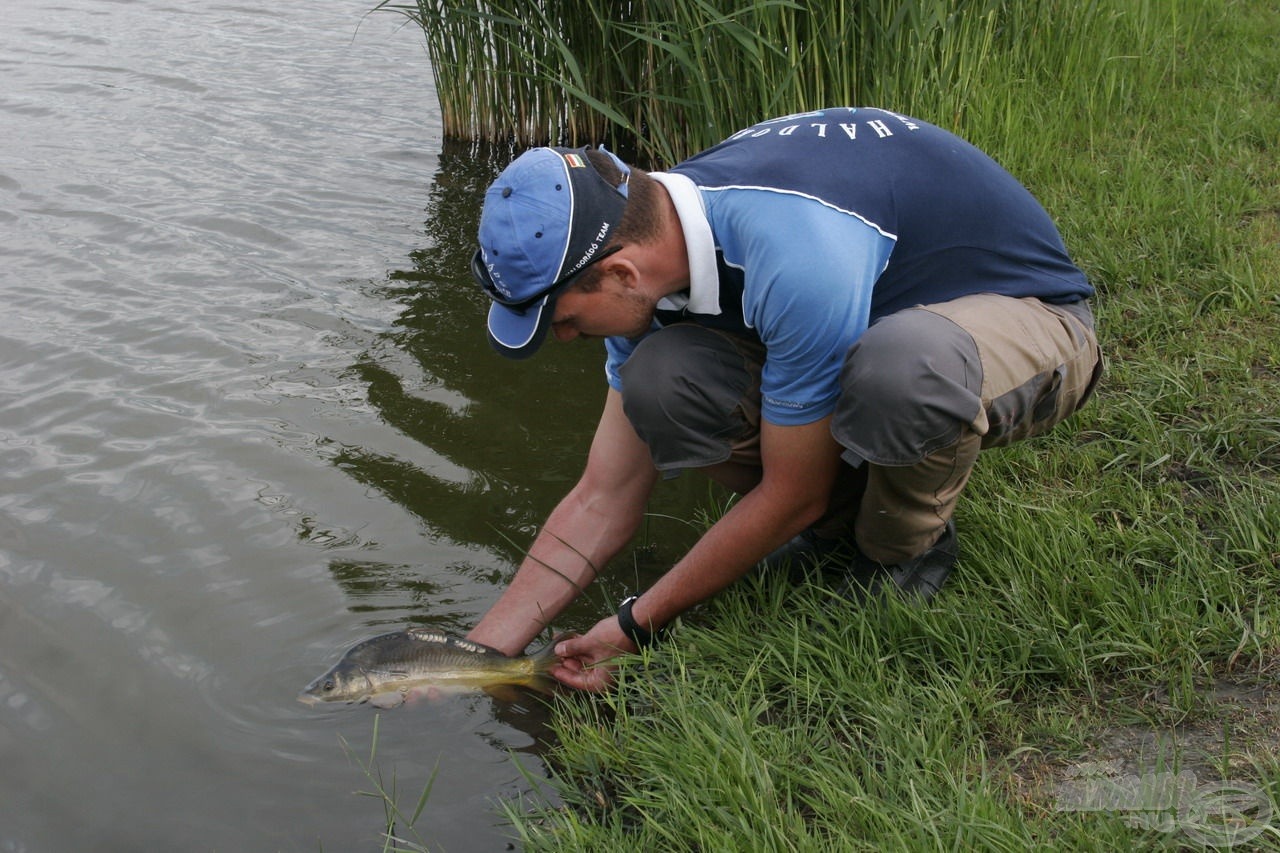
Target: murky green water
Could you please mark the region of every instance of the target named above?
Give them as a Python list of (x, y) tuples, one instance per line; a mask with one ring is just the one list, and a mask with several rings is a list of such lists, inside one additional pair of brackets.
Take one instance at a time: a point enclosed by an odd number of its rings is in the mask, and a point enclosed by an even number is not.
[[(370, 708), (311, 709), (294, 702), (296, 691), (356, 640), (412, 621), (460, 633), (490, 604), (542, 518), (577, 475), (604, 389), (599, 349), (553, 345), (532, 362), (507, 363), (489, 351), (480, 326), (484, 305), (465, 274), (481, 190), (496, 170), (495, 156), (443, 142), (420, 35), (358, 0), (319, 0), (302, 8), (159, 0), (12, 0), (0, 36), (0, 586), (0, 851), (378, 850), (382, 808), (354, 792), (370, 786), (342, 746), (367, 757), (375, 718)], [(381, 714), (378, 766), (411, 802), (434, 772), (433, 795), (417, 829), (443, 850), (504, 850), (510, 835), (493, 803), (528, 792), (544, 774), (545, 712), (535, 701), (500, 703), (481, 694)], [(627, 556), (597, 592), (566, 616), (564, 627), (584, 627), (672, 554), (687, 527), (655, 519), (645, 548)], [(705, 488), (676, 480), (654, 512), (684, 518)]]

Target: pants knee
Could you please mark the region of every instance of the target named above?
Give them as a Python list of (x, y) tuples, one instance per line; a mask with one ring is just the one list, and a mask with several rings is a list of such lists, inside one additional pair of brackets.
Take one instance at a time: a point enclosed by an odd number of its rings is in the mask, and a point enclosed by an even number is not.
[(648, 446), (656, 468), (665, 472), (711, 465), (729, 460), (734, 443), (753, 428), (749, 414), (752, 408), (749, 398), (754, 385), (758, 387), (758, 370), (754, 370), (737, 345), (723, 334), (697, 326), (681, 324), (665, 328), (644, 339), (621, 369), (623, 410), (636, 432)]
[(912, 465), (940, 448), (958, 442), (963, 428), (973, 423), (982, 411), (982, 369), (973, 337), (949, 319), (926, 310), (910, 309), (888, 316), (870, 328), (849, 351), (841, 375), (841, 396), (832, 420), (832, 434), (846, 449), (845, 460), (854, 465), (867, 461), (886, 466)]

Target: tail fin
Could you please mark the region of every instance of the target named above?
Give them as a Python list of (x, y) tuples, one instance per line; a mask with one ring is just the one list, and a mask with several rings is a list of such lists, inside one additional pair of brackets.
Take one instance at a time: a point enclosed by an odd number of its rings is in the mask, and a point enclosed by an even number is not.
[(551, 693), (556, 682), (550, 675), (551, 670), (562, 660), (555, 652), (556, 647), (561, 641), (578, 635), (571, 632), (565, 632), (556, 635), (542, 648), (530, 655), (532, 666), (533, 681), (529, 686), (544, 693)]
[(555, 652), (555, 647), (562, 641), (578, 635), (572, 632), (563, 632), (556, 635), (543, 647), (530, 656), (535, 674), (542, 675), (548, 674), (553, 667), (560, 662), (560, 658)]

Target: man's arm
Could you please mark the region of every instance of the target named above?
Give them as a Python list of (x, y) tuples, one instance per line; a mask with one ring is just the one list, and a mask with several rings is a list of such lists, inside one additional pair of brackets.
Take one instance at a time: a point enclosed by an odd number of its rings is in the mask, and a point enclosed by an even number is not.
[(467, 638), (493, 647), (509, 655), (517, 654), (594, 580), (596, 573), (629, 542), (641, 523), (646, 504), (657, 478), (647, 447), (636, 434), (622, 410), (620, 393), (610, 388), (581, 479), (552, 512), (510, 585), (471, 631)]
[[(839, 464), (841, 449), (830, 434), (828, 417), (808, 425), (783, 427), (764, 423), (761, 430), (763, 475), (760, 483), (737, 502), (672, 569), (632, 604), (632, 616), (640, 626), (656, 629), (739, 579), (767, 554), (819, 518), (825, 510)], [(611, 673), (598, 665), (621, 652), (636, 650), (623, 633), (615, 615), (598, 622), (586, 635), (559, 643), (558, 652), (566, 659), (553, 674), (566, 684), (583, 689), (600, 690), (612, 683)]]

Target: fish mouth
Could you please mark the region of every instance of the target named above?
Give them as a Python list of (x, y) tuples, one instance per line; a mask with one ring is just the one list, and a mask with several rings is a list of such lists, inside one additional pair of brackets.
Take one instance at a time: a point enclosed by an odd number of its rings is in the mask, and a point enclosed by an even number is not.
[(321, 704), (322, 700), (304, 690), (297, 695), (297, 701), (310, 706)]

